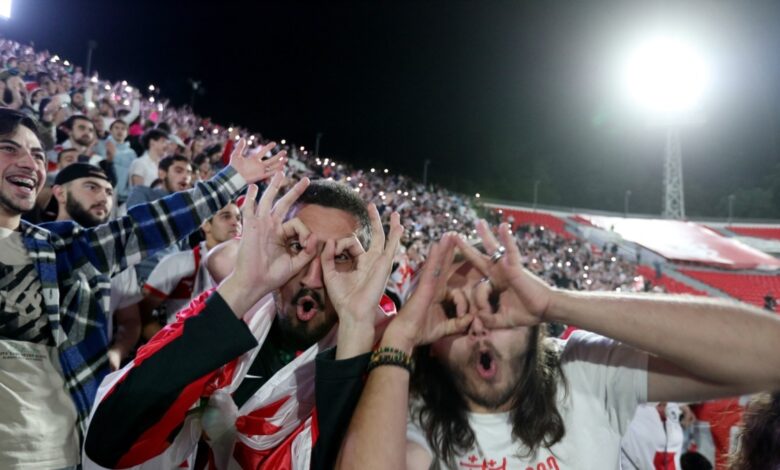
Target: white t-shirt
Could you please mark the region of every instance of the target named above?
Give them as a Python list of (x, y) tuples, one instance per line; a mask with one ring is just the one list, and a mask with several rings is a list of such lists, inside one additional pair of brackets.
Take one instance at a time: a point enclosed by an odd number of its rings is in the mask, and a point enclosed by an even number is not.
[(58, 351), (51, 340), (47, 320), (44, 316), (40, 282), (28, 253), (23, 244), (20, 233), (6, 229), (0, 229), (0, 318), (4, 327), (0, 331), (0, 469), (13, 469), (61, 468), (78, 464), (79, 456), (75, 406), (66, 390), (59, 364)]
[[(150, 274), (144, 286), (158, 297), (165, 297), (165, 307), (167, 323), (175, 323), (175, 316), (178, 311), (190, 304), (191, 299), (201, 293), (195, 290), (196, 272), (195, 250), (185, 250), (168, 255), (161, 260)], [(205, 242), (200, 242), (199, 255), (202, 259), (207, 253)]]
[(144, 186), (150, 186), (158, 177), (158, 163), (153, 161), (146, 151), (142, 156), (134, 160), (129, 167), (129, 175), (131, 183), (132, 181), (132, 176), (142, 176)]
[(655, 403), (640, 405), (637, 409), (628, 431), (623, 438), (621, 446), (621, 470), (634, 470), (681, 469), (680, 459), (683, 449), (683, 432), (680, 422), (681, 410), (679, 405), (675, 403), (667, 403), (665, 409), (665, 421), (662, 421)]
[[(433, 468), (524, 470), (618, 469), (621, 437), (626, 431), (638, 404), (645, 402), (647, 393), (647, 354), (606, 338), (587, 332), (577, 331), (565, 342), (555, 340), (562, 348), (561, 358), (562, 370), (568, 384), (568, 392), (562, 385), (558, 387), (558, 409), (564, 421), (565, 437), (549, 449), (543, 448), (530, 457), (522, 457), (528, 450), (513, 439), (509, 413), (486, 414), (469, 413), (469, 421), (476, 437), (476, 447), (458, 456), (454, 467), (448, 467), (442, 462), (434, 461)], [(418, 423), (410, 420), (407, 429), (407, 439), (433, 454)]]
[(137, 278), (136, 270), (131, 266), (115, 275), (111, 279), (111, 294), (109, 311), (113, 312), (117, 310), (139, 302), (144, 298), (139, 284)]
[(137, 280), (137, 275), (134, 266), (132, 266), (111, 277), (111, 292), (109, 308), (110, 314), (108, 320), (108, 332), (109, 340), (113, 340), (113, 333), (114, 313), (118, 310), (137, 303), (143, 299), (141, 288)]

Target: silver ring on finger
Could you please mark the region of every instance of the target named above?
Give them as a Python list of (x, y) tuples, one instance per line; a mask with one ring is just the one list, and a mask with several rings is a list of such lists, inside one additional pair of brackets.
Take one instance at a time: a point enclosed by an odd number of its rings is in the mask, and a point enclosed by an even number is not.
[(503, 257), (506, 251), (506, 248), (502, 246), (499, 246), (494, 253), (490, 256), (490, 261), (495, 264), (496, 263)]

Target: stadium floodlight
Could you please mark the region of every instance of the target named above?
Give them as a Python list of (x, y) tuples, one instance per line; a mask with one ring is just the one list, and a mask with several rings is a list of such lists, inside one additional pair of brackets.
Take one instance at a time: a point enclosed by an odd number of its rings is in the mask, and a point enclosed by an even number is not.
[(697, 111), (710, 85), (710, 68), (703, 52), (692, 42), (681, 36), (663, 35), (648, 38), (628, 53), (624, 66), (622, 76), (623, 87), (629, 99), (643, 111), (650, 113), (652, 119), (669, 120), (675, 121), (679, 119), (686, 120)]
[(7, 19), (11, 19), (12, 5), (12, 0), (0, 0), (0, 17)]
[(663, 216), (672, 219), (685, 219), (685, 209), (681, 158), (680, 127), (701, 123), (703, 119), (700, 112), (703, 100), (709, 90), (711, 79), (710, 67), (702, 50), (693, 42), (680, 35), (667, 35), (650, 36), (628, 53), (622, 72), (622, 86), (627, 97), (654, 123), (666, 127), (666, 135), (663, 192)]

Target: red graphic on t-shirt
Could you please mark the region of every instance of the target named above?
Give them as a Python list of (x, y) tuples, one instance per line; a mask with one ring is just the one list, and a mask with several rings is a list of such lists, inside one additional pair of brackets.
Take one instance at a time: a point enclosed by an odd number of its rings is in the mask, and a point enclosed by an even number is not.
[(556, 458), (553, 456), (546, 458), (546, 461), (537, 463), (534, 468), (532, 465), (527, 467), (526, 470), (560, 470)]
[(665, 452), (657, 451), (654, 457), (654, 468), (657, 470), (677, 470), (675, 464), (675, 452)]
[[(467, 469), (492, 470), (508, 470), (506, 457), (502, 458), (500, 463), (494, 459), (481, 459), (476, 455), (472, 454), (466, 459), (468, 460), (459, 462), (460, 468)], [(545, 461), (539, 462), (533, 466), (528, 466), (525, 470), (560, 470), (556, 457), (550, 456)], [(674, 470), (672, 466), (670, 470)]]
[(469, 469), (492, 470), (507, 470), (507, 466), (506, 458), (503, 458), (500, 465), (493, 459), (483, 459), (480, 463), (480, 458), (477, 456), (472, 454), (467, 458), (468, 462), (459, 462), (461, 468)]

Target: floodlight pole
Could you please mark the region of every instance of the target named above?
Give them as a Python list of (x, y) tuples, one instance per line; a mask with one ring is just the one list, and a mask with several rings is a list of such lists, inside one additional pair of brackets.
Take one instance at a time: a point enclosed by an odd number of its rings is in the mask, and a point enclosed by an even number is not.
[(320, 146), (321, 138), (323, 137), (323, 133), (321, 132), (317, 132), (316, 136), (315, 147), (315, 151), (314, 155), (319, 157), (320, 153)]
[(540, 180), (536, 180), (534, 181), (533, 192), (533, 210), (535, 211), (537, 207), (538, 199), (538, 192), (539, 186), (541, 182)]
[(423, 175), (423, 186), (427, 187), (428, 173), (428, 168), (432, 160), (428, 159), (427, 158), (424, 162)]
[(628, 217), (629, 210), (629, 206), (630, 198), (632, 194), (632, 192), (630, 189), (625, 191), (624, 196), (624, 217)]
[(92, 57), (93, 51), (97, 48), (98, 44), (95, 40), (89, 40), (88, 43), (87, 64), (86, 67), (86, 77), (89, 77), (91, 74), (91, 67)]
[(679, 130), (679, 126), (670, 126), (667, 130), (665, 150), (664, 177), (664, 187), (663, 216), (667, 218), (680, 220), (685, 218), (685, 210), (683, 186), (683, 175), (681, 161), (681, 150)]
[(728, 197), (728, 221), (726, 225), (731, 226), (733, 218), (733, 209), (734, 201), (736, 196), (734, 194), (730, 194)]

